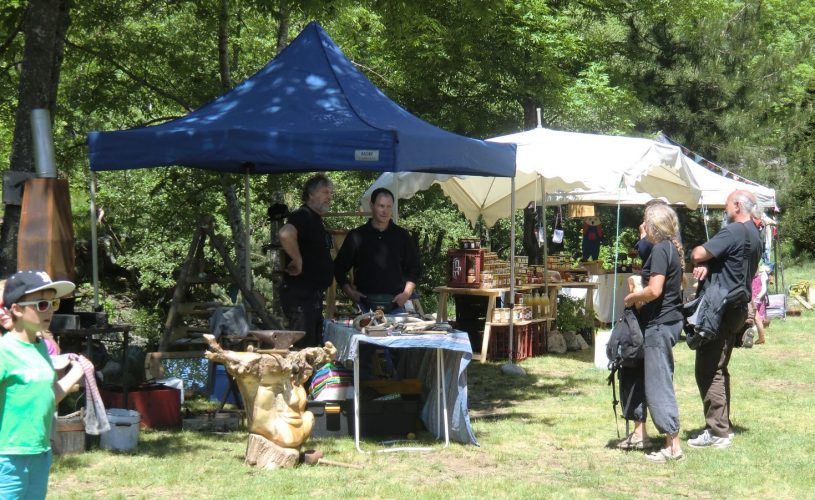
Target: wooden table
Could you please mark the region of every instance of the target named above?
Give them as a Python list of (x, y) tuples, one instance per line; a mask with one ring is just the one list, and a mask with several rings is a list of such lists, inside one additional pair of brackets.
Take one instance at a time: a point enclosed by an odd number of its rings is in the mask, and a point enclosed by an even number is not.
[[(497, 297), (504, 293), (510, 293), (510, 288), (477, 289), (446, 287), (438, 287), (433, 290), (439, 295), (437, 320), (441, 322), (447, 321), (447, 303), (450, 295), (480, 296), (487, 296), (487, 307), (480, 358), (481, 362), (486, 361), (490, 337), (493, 314)], [(560, 287), (559, 283), (548, 283), (548, 294), (552, 311), (556, 311), (556, 294)], [(546, 288), (545, 284), (528, 284), (515, 287), (515, 292), (526, 292)], [(549, 317), (537, 319), (532, 321), (552, 321), (557, 316), (553, 313)], [(527, 324), (531, 321), (515, 322)], [(589, 282), (584, 284), (591, 285)]]

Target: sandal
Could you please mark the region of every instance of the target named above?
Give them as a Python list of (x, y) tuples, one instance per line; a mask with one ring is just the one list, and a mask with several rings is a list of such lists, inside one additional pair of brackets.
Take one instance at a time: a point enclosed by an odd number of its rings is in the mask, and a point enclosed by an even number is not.
[(681, 450), (675, 455), (671, 452), (670, 448), (664, 448), (655, 452), (645, 455), (645, 459), (653, 463), (661, 464), (665, 464), (671, 461), (675, 461), (678, 462), (683, 461), (685, 457)]
[(635, 435), (633, 432), (617, 444), (617, 448), (626, 451), (639, 450), (643, 450), (651, 445), (650, 441), (646, 436), (645, 438)]

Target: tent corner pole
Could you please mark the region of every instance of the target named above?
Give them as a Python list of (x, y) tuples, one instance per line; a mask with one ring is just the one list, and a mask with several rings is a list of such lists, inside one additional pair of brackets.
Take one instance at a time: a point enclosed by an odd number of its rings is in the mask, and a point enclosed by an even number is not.
[(97, 240), (97, 224), (95, 198), (96, 184), (96, 173), (91, 170), (90, 181), (90, 201), (89, 205), (91, 228), (91, 244), (92, 276), (93, 288), (94, 292), (93, 297), (94, 311), (98, 311), (99, 307), (99, 288), (98, 265)]
[(244, 256), (245, 272), (245, 281), (247, 290), (252, 290), (251, 275), (250, 240), (251, 240), (250, 233), (250, 189), (249, 168), (247, 168), (244, 173), (244, 191), (245, 227), (245, 252)]
[(511, 177), (511, 212), (510, 217), (511, 221), (510, 226), (510, 272), (511, 276), (510, 283), (510, 289), (509, 306), (510, 312), (508, 320), (509, 348), (509, 357), (508, 364), (512, 365), (514, 361), (514, 345), (513, 318), (515, 294), (515, 211), (516, 207), (515, 192), (515, 177)]
[(394, 224), (398, 224), (399, 220), (399, 196), (400, 190), (399, 181), (400, 181), (398, 172), (394, 172), (394, 184), (393, 182), (394, 191), (393, 195), (394, 195), (392, 216)]

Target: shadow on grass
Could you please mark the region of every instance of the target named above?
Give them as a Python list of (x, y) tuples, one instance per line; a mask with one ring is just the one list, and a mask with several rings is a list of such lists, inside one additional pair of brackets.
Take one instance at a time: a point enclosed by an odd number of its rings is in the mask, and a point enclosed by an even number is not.
[[(242, 443), (246, 441), (246, 434), (242, 432), (220, 433), (215, 433), (171, 431), (141, 431), (137, 447), (132, 450), (104, 450), (99, 445), (99, 438), (94, 436), (88, 438), (87, 454), (101, 454), (105, 453), (117, 456), (144, 456), (154, 458), (159, 458), (199, 453), (203, 450), (211, 449), (220, 453), (224, 451), (224, 445), (228, 443)], [(87, 458), (84, 454), (60, 456), (57, 460), (61, 469), (74, 470), (87, 467)], [(242, 454), (239, 458), (243, 459)]]
[[(522, 419), (530, 416), (523, 413), (507, 414), (501, 411), (525, 401), (544, 401), (549, 398), (567, 395), (571, 396), (584, 394), (587, 386), (596, 387), (598, 383), (597, 377), (584, 372), (559, 374), (552, 377), (529, 372), (524, 376), (508, 376), (501, 372), (501, 364), (493, 363), (473, 363), (468, 368), (468, 393), (470, 416), (474, 419), (494, 419), (515, 418)], [(585, 361), (593, 363), (591, 350), (564, 355), (559, 358), (575, 361)]]

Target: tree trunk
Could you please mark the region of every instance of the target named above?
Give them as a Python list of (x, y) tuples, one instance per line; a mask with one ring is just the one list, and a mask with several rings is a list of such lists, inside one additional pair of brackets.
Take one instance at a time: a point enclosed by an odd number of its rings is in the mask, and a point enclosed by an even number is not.
[[(247, 274), (247, 255), (251, 255), (246, 247), (246, 229), (242, 217), (241, 205), (238, 200), (235, 187), (228, 176), (222, 174), (220, 178), (222, 189), (225, 199), (227, 211), (227, 218), (230, 226), (241, 277), (241, 280), (247, 288), (251, 288), (251, 277), (249, 282), (245, 282)], [(232, 88), (233, 84), (231, 77), (231, 73), (229, 53), (229, 38), (230, 0), (220, 0), (218, 39), (219, 71), (222, 89), (226, 91)], [(236, 64), (237, 53), (233, 53), (235, 57), (231, 63)]]
[(535, 100), (530, 97), (526, 97), (528, 98), (524, 98), (522, 103), (524, 115), (524, 130), (529, 130), (533, 128), (537, 127), (537, 109), (538, 107)]
[[(59, 0), (30, 0), (24, 25), (25, 45), (18, 94), (18, 105), (15, 116), (15, 124), (10, 161), (10, 170), (20, 172), (34, 172), (30, 114), (32, 109), (40, 108), (49, 109), (53, 122), (59, 77), (59, 66), (62, 61), (65, 32), (69, 23), (69, 6), (67, 1)], [(6, 205), (0, 238), (0, 275), (6, 276), (17, 269), (17, 244), (21, 207), (17, 205)]]
[(290, 468), (296, 466), (299, 462), (299, 451), (295, 449), (280, 447), (259, 434), (249, 434), (245, 456), (245, 462), (249, 465), (257, 467), (261, 469), (272, 470), (280, 468)]
[(280, 4), (279, 21), (277, 34), (276, 53), (279, 54), (284, 49), (288, 42), (289, 16), (289, 11), (288, 0), (281, 0)]
[[(281, 220), (270, 221), (270, 251), (271, 267), (273, 271), (271, 278), (273, 294), (270, 302), (271, 316), (281, 324), (285, 325), (284, 316), (280, 300), (282, 281), (282, 272), (284, 272), (284, 263), (278, 232), (283, 224)], [(276, 54), (280, 53), (286, 46), (288, 42), (289, 13), (288, 0), (280, 0), (276, 48)], [(277, 204), (283, 205), (285, 200), (281, 186), (281, 176), (270, 174), (267, 178), (266, 186), (270, 196), (270, 206)]]

